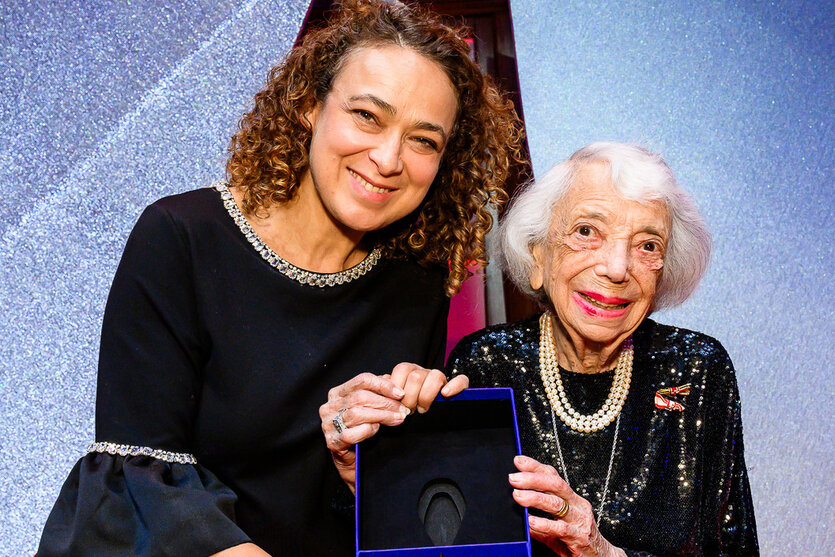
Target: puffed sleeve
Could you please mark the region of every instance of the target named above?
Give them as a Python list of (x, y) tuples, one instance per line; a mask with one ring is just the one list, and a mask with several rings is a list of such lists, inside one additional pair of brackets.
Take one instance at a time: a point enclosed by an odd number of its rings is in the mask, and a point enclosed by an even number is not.
[(730, 358), (722, 346), (717, 341), (715, 355), (709, 368), (708, 391), (713, 394), (709, 412), (705, 415), (704, 466), (704, 487), (701, 514), (703, 533), (703, 554), (715, 556), (736, 556), (743, 557), (759, 555), (758, 544), (752, 499), (744, 457), (740, 399), (734, 370)]
[(200, 371), (209, 349), (195, 297), (187, 236), (183, 225), (174, 218), (163, 200), (147, 208), (130, 235), (112, 286), (104, 316), (99, 363), (96, 411), (96, 442), (72, 470), (46, 522), (38, 551), (38, 557), (77, 555), (154, 555), (205, 556), (250, 540), (235, 523), (234, 506), (237, 496), (192, 457), (191, 434), (202, 381)]

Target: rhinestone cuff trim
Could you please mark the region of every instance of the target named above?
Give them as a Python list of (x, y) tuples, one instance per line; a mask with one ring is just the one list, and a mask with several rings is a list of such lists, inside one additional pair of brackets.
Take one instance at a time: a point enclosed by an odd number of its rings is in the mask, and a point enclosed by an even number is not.
[(317, 273), (304, 270), (293, 265), (276, 254), (257, 234), (251, 227), (237, 205), (226, 183), (218, 182), (213, 185), (214, 189), (220, 192), (223, 203), (228, 212), (248, 241), (262, 257), (266, 261), (274, 268), (284, 275), (302, 284), (324, 288), (349, 282), (364, 275), (375, 266), (381, 256), (381, 251), (379, 247), (373, 249), (362, 262), (349, 269), (335, 273)]
[(177, 453), (144, 447), (106, 442), (93, 442), (88, 449), (86, 453), (104, 453), (121, 456), (148, 456), (160, 460), (172, 463), (187, 464), (197, 464), (196, 460), (193, 455), (185, 453)]

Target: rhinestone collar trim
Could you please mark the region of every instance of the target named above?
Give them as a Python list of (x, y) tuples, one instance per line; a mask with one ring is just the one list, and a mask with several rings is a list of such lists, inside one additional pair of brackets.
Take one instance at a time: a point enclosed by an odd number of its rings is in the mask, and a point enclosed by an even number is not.
[(197, 463), (193, 455), (185, 453), (178, 453), (144, 447), (106, 442), (93, 442), (87, 450), (87, 453), (105, 453), (117, 456), (147, 456), (170, 463), (189, 464), (193, 465)]
[(282, 258), (271, 249), (257, 234), (251, 227), (240, 210), (226, 183), (218, 182), (213, 185), (214, 189), (220, 193), (225, 208), (247, 240), (266, 262), (282, 274), (302, 284), (321, 288), (334, 286), (350, 282), (364, 275), (374, 267), (381, 257), (381, 250), (378, 246), (368, 254), (364, 260), (349, 269), (335, 273), (318, 273), (305, 270), (295, 266)]

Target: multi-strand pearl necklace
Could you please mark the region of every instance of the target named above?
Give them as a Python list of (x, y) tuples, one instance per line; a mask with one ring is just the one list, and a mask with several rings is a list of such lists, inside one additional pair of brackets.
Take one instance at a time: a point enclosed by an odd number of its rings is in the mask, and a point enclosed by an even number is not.
[(540, 371), (547, 396), (555, 413), (563, 422), (574, 430), (588, 433), (601, 430), (607, 426), (619, 416), (627, 396), (631, 380), (633, 356), (633, 346), (631, 336), (624, 341), (622, 350), (618, 360), (611, 389), (606, 400), (601, 408), (592, 415), (579, 414), (568, 402), (560, 375), (557, 356), (554, 344), (550, 315), (547, 311), (540, 318)]

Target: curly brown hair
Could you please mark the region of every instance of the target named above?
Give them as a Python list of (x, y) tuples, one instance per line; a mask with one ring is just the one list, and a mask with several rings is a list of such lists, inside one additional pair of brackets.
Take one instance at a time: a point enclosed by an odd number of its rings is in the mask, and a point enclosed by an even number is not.
[(453, 295), (470, 274), (467, 263), (486, 264), (485, 236), (494, 223), (488, 205), (501, 206), (508, 199), (503, 187), (514, 162), (523, 162), (523, 129), (510, 101), (506, 99), (472, 61), (464, 30), (445, 24), (439, 16), (423, 8), (385, 0), (343, 0), (325, 27), (308, 34), (300, 45), (291, 50), (283, 62), (270, 70), (267, 86), (255, 96), (254, 107), (240, 119), (239, 130), (230, 141), (230, 155), (226, 166), (229, 185), (243, 189), (243, 210), (248, 213), (290, 200), (308, 166), (308, 156), (312, 132), (304, 115), (325, 99), (348, 54), (362, 47), (393, 45), (411, 49), (440, 65), (450, 79), (457, 94), (458, 114), (437, 174), (428, 195), (412, 214), (370, 236), (388, 257), (412, 256), (422, 264), (450, 263), (446, 294)]

